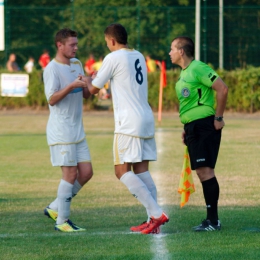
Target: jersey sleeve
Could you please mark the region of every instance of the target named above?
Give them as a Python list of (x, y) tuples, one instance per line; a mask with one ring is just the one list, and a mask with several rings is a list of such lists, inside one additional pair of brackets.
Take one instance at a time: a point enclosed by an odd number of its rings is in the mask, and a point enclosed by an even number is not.
[(59, 90), (60, 86), (59, 79), (54, 70), (50, 68), (46, 68), (44, 71), (44, 76), (43, 74), (44, 82), (45, 94), (48, 102), (53, 94)]
[(106, 83), (112, 78), (114, 69), (113, 66), (112, 60), (109, 58), (109, 54), (108, 56), (106, 56), (102, 63), (102, 65), (100, 69), (99, 69), (97, 74), (95, 78), (92, 82), (92, 84), (95, 88), (96, 87), (100, 89), (103, 88)]
[(216, 80), (219, 76), (211, 67), (204, 63), (201, 63), (197, 66), (196, 71), (196, 76), (199, 82), (200, 82), (204, 85), (208, 87), (211, 87), (212, 85)]
[(83, 67), (81, 62), (79, 60), (81, 71), (81, 75), (85, 75)]

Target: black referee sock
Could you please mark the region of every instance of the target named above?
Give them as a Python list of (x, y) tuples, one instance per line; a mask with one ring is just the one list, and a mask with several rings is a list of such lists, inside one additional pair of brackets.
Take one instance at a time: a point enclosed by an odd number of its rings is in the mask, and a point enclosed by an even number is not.
[(213, 224), (217, 224), (218, 222), (218, 209), (219, 189), (219, 185), (217, 180), (216, 177), (214, 177), (210, 179), (202, 182), (203, 191), (207, 209), (207, 219), (209, 219), (212, 223)]

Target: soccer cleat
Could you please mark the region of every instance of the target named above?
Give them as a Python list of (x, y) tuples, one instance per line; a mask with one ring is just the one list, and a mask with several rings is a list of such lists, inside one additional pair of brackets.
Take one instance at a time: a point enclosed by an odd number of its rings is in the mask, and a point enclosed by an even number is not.
[(44, 215), (45, 215), (50, 218), (54, 220), (55, 221), (56, 221), (58, 216), (58, 212), (49, 208), (50, 207), (46, 207), (44, 210)]
[(63, 232), (74, 232), (85, 231), (85, 229), (83, 228), (81, 228), (77, 226), (69, 220), (68, 219), (65, 223), (57, 225), (59, 224), (56, 224), (55, 226), (55, 230), (57, 230)]
[(159, 234), (160, 232), (160, 227), (158, 227), (154, 229), (151, 233), (152, 234)]
[(211, 222), (212, 221), (204, 219), (206, 220), (203, 220), (201, 224), (195, 227), (193, 227), (193, 230), (198, 232), (199, 231), (217, 231), (221, 229), (221, 224), (219, 220), (218, 219), (218, 223), (216, 225), (211, 223)]
[(149, 226), (141, 231), (142, 234), (159, 234), (156, 232), (160, 232), (160, 229), (157, 229), (162, 225), (164, 225), (167, 221), (168, 223), (169, 219), (167, 215), (163, 212), (163, 213), (160, 218), (157, 218), (157, 219), (153, 217), (151, 217), (151, 221), (149, 222)]
[(141, 232), (141, 231), (149, 226), (149, 222), (145, 221), (143, 223), (137, 226), (133, 226), (129, 229), (133, 232)]
[(68, 218), (67, 222), (76, 230), (74, 231), (84, 231), (87, 229), (81, 228), (75, 224), (70, 220)]

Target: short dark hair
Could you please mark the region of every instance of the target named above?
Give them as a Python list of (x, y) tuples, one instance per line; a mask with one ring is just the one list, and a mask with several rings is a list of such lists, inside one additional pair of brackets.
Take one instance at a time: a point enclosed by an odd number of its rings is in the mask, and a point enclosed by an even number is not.
[(124, 44), (125, 45), (127, 44), (127, 40), (128, 36), (125, 28), (120, 24), (115, 23), (113, 24), (109, 24), (111, 25), (107, 26), (104, 32), (104, 34), (112, 37), (120, 44)]
[(56, 33), (55, 40), (55, 45), (57, 48), (57, 42), (60, 42), (64, 44), (67, 38), (72, 37), (77, 37), (77, 32), (68, 28), (63, 28), (65, 29), (62, 29)]
[(184, 36), (181, 36), (174, 38), (173, 41), (177, 40), (177, 41), (176, 45), (175, 45), (177, 49), (183, 49), (185, 53), (188, 57), (194, 57), (194, 43), (192, 39), (188, 37)]

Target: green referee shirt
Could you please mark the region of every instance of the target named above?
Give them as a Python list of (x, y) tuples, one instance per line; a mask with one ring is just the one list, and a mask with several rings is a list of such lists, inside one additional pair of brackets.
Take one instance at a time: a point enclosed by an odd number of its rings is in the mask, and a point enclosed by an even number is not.
[(185, 124), (195, 120), (207, 117), (215, 114), (214, 103), (214, 92), (211, 86), (219, 76), (215, 71), (206, 64), (200, 61), (193, 60), (188, 67), (182, 70), (179, 78), (177, 82), (175, 87), (180, 106), (179, 110), (181, 122)]

